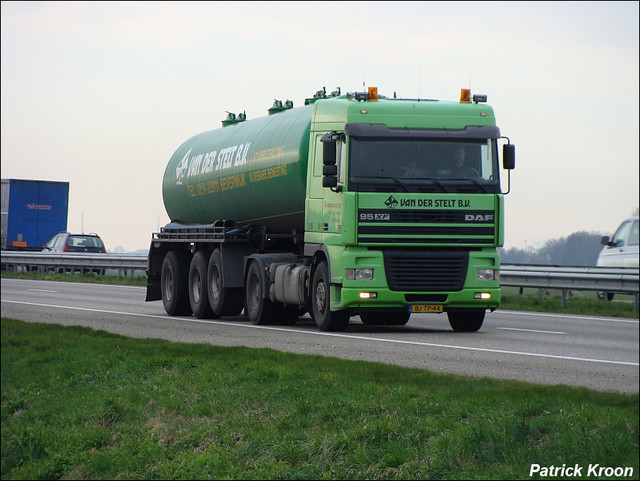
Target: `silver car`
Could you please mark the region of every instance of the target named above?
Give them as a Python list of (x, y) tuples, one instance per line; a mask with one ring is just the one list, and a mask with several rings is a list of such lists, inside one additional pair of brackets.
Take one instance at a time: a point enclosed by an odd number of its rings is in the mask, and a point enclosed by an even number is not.
[[(602, 237), (601, 242), (605, 247), (602, 249), (597, 260), (597, 266), (606, 267), (620, 267), (639, 268), (639, 217), (636, 216), (625, 219), (618, 228), (611, 239), (607, 236)], [(598, 297), (602, 299), (606, 297), (609, 301), (613, 299), (613, 293), (598, 292)]]
[(602, 237), (601, 242), (604, 246), (598, 257), (597, 266), (610, 267), (624, 267), (639, 268), (639, 217), (636, 216), (625, 219), (618, 228), (611, 239), (608, 236)]

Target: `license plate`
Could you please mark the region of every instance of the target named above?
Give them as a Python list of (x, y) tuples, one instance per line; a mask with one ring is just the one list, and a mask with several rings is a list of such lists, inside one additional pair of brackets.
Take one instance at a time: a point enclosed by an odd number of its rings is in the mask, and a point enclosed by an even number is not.
[(411, 308), (411, 312), (416, 313), (424, 313), (443, 312), (443, 305), (425, 305), (421, 304), (419, 305), (412, 305)]

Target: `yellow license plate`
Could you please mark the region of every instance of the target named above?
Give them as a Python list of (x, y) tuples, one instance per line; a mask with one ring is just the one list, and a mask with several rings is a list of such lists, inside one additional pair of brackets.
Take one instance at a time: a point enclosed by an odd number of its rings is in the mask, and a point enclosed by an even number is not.
[(412, 305), (411, 308), (412, 306), (411, 312), (416, 313), (424, 313), (443, 312), (443, 305), (425, 305), (419, 304), (421, 305)]

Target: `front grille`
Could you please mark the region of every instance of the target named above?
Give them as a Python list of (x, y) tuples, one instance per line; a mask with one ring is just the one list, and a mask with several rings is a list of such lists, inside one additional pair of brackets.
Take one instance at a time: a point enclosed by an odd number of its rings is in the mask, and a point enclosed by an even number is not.
[(487, 227), (473, 227), (441, 226), (436, 227), (432, 226), (417, 226), (413, 225), (399, 226), (376, 225), (366, 226), (360, 225), (358, 228), (358, 234), (367, 235), (396, 235), (429, 236), (453, 236), (457, 235), (478, 236), (493, 236), (494, 232), (493, 226)]
[(407, 244), (491, 245), (495, 242), (496, 228), (493, 210), (431, 210), (359, 209), (358, 214), (358, 243), (371, 245), (396, 243)]
[(403, 250), (387, 250), (383, 252), (386, 275), (389, 288), (393, 291), (407, 291), (411, 292), (424, 291), (430, 292), (447, 291), (459, 291), (463, 289), (468, 263), (468, 252), (464, 251), (439, 250), (426, 252)]

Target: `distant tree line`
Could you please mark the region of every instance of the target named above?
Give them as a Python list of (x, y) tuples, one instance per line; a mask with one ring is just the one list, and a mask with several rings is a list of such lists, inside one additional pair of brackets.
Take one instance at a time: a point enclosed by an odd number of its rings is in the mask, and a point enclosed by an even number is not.
[(603, 234), (583, 231), (574, 233), (566, 237), (548, 240), (540, 249), (523, 249), (515, 248), (507, 249), (499, 248), (502, 264), (530, 264), (572, 266), (595, 266), (602, 247), (600, 241)]

